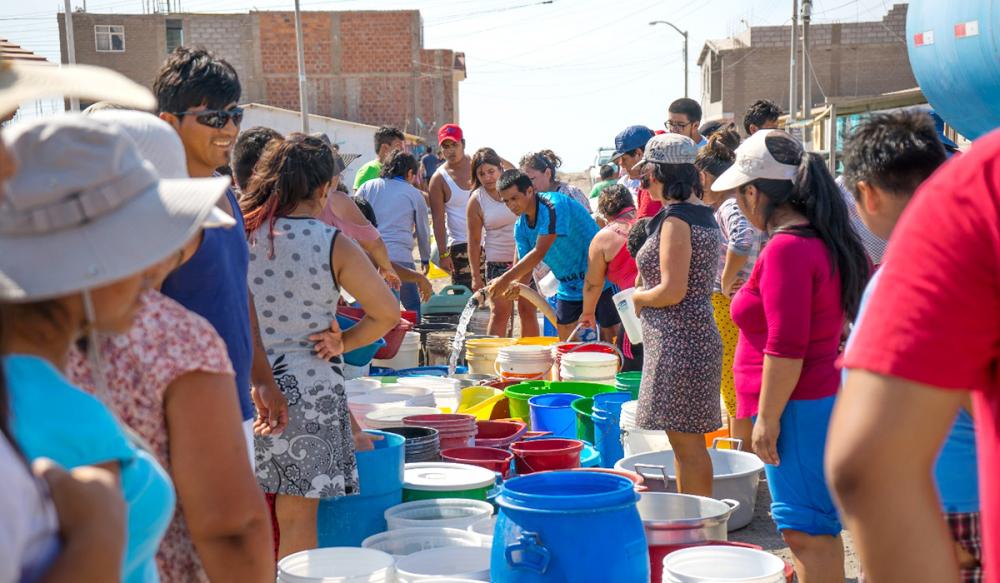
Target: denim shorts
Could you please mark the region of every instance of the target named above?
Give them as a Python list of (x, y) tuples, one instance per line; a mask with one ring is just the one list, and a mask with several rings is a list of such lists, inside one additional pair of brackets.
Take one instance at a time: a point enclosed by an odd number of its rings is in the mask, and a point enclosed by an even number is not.
[(824, 470), (824, 454), (827, 435), (835, 397), (831, 397), (813, 400), (790, 400), (781, 417), (777, 450), (781, 465), (776, 466), (765, 464), (765, 471), (772, 500), (771, 509), (773, 519), (779, 530), (795, 530), (811, 535), (838, 535), (843, 528), (828, 488)]

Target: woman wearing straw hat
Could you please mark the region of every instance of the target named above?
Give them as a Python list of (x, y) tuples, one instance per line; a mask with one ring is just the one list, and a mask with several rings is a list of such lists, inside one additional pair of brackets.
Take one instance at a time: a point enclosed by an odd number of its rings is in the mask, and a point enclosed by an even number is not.
[[(361, 430), (347, 407), (341, 354), (366, 345), (385, 335), (399, 320), (398, 302), (356, 243), (319, 220), (335, 170), (332, 151), (320, 139), (295, 132), (284, 141), (270, 146), (259, 162), (241, 201), (250, 245), (250, 287), (256, 298), (262, 339), (276, 379), (289, 403), (289, 422), (283, 434), (256, 437), (256, 476), (265, 492), (276, 495), (275, 510), (279, 531), (279, 558), (317, 546), (317, 512), (320, 499), (359, 494), (355, 449), (371, 449), (371, 438)], [(361, 303), (367, 315), (340, 336), (339, 350), (314, 350), (312, 339), (334, 321), (341, 286)]]
[[(127, 505), (127, 545), (121, 578), (128, 582), (157, 582), (154, 554), (173, 513), (174, 491), (164, 471), (100, 401), (70, 384), (62, 374), (71, 345), (93, 331), (127, 331), (136, 312), (140, 293), (148, 286), (149, 270), (181, 248), (209, 220), (218, 225), (232, 225), (232, 219), (214, 208), (226, 185), (226, 179), (162, 180), (140, 156), (134, 143), (120, 132), (79, 116), (62, 116), (9, 128), (7, 142), (22, 165), (0, 206), (0, 316), (7, 325), (3, 329), (4, 373), (10, 393), (14, 436), (29, 460), (45, 456), (67, 467), (97, 465), (118, 475)], [(99, 355), (92, 351), (96, 371), (100, 371)]]

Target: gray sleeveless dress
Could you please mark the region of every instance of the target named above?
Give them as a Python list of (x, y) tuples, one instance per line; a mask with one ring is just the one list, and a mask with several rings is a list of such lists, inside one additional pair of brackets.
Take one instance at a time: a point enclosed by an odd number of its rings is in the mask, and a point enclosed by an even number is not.
[(331, 247), (339, 232), (315, 218), (279, 218), (274, 225), (273, 254), (266, 224), (250, 235), (249, 287), (254, 296), (262, 339), (276, 382), (289, 403), (289, 423), (281, 436), (255, 436), (257, 479), (264, 492), (315, 498), (329, 498), (359, 493), (359, 484), (349, 412), (344, 388), (343, 365), (339, 356), (327, 362), (314, 355), (308, 336), (329, 328), (334, 319), (340, 293), (330, 266)]
[[(714, 320), (711, 295), (718, 265), (718, 251), (721, 235), (711, 207), (687, 203), (675, 203), (665, 206), (658, 218), (677, 217), (690, 226), (692, 251), (686, 296), (678, 304), (661, 308), (644, 308), (640, 315), (643, 338), (644, 359), (637, 412), (637, 424), (640, 429), (690, 433), (709, 433), (721, 427), (721, 415), (719, 389), (721, 377), (722, 343), (720, 334)], [(655, 228), (637, 255), (637, 264), (643, 280), (643, 288), (649, 289), (661, 283), (660, 260), (660, 228)]]

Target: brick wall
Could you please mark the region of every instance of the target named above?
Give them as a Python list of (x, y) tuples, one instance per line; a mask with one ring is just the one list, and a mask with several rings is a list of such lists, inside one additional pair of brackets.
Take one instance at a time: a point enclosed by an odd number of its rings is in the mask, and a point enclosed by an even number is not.
[[(455, 52), (442, 49), (424, 49), (422, 45), (422, 23), (419, 11), (302, 12), (305, 61), (310, 112), (361, 123), (394, 125), (412, 133), (432, 136), (438, 125), (457, 120), (457, 87), (465, 72), (455, 75)], [(240, 75), (244, 102), (253, 101), (297, 111), (299, 107), (299, 85), (293, 12), (252, 12), (248, 14), (173, 14), (169, 18), (183, 20), (185, 46), (205, 48), (231, 63)], [(147, 86), (165, 57), (165, 18), (161, 15), (106, 15), (86, 13), (74, 16), (78, 62), (102, 65), (119, 71)], [(94, 50), (93, 23), (126, 25), (126, 53), (98, 53)]]

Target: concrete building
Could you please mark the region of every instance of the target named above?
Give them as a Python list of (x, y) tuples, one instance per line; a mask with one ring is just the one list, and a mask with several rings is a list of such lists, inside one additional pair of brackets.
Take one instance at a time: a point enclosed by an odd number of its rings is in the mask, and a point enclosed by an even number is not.
[[(302, 17), (310, 113), (371, 125), (394, 125), (414, 135), (433, 136), (440, 124), (459, 121), (459, 84), (465, 77), (465, 55), (445, 49), (424, 49), (421, 15), (417, 10), (390, 11), (302, 12)], [(72, 14), (77, 62), (108, 67), (148, 87), (168, 53), (178, 46), (202, 47), (229, 61), (237, 70), (243, 87), (242, 100), (299, 111), (298, 74), (293, 12), (253, 12), (245, 14), (200, 14), (190, 13), (126, 15), (79, 12)], [(63, 63), (67, 61), (64, 14), (58, 16)]]
[[(810, 57), (814, 72), (812, 83), (813, 105), (821, 105), (829, 99), (874, 96), (918, 87), (908, 60), (905, 31), (907, 4), (895, 4), (880, 21), (849, 23), (813, 24), (810, 29)], [(741, 128), (743, 114), (751, 103), (760, 98), (773, 100), (787, 112), (789, 108), (789, 66), (791, 30), (790, 26), (753, 27), (736, 37), (707, 41), (701, 51), (698, 62), (702, 72), (701, 102), (706, 120), (734, 120)], [(797, 74), (799, 81), (799, 100), (801, 100), (801, 52)]]

